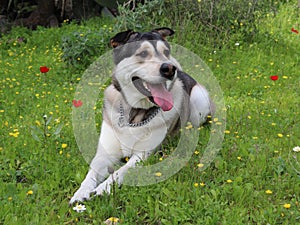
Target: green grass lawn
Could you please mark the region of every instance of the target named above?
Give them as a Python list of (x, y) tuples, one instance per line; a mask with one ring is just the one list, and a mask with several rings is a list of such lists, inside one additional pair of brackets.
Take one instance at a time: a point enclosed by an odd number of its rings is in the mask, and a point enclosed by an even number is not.
[[(81, 61), (87, 62), (94, 60), (71, 52), (69, 56), (78, 61), (72, 65), (64, 60), (63, 37), (94, 38), (93, 33), (100, 30), (102, 47), (99, 56), (109, 50), (106, 43), (117, 31), (113, 30), (114, 22), (105, 20), (91, 20), (82, 25), (65, 25), (60, 28), (39, 28), (34, 32), (19, 27), (0, 39), (0, 183), (0, 224), (99, 224), (111, 217), (119, 218), (122, 224), (300, 224), (300, 152), (294, 152), (293, 148), (300, 145), (299, 111), (300, 107), (299, 89), (300, 85), (300, 34), (291, 31), (292, 28), (300, 30), (298, 12), (292, 2), (281, 9), (276, 17), (268, 15), (258, 25), (259, 29), (251, 42), (241, 41), (236, 37), (219, 50), (209, 46), (192, 45), (189, 40), (174, 37), (172, 41), (185, 47), (199, 55), (207, 64), (213, 72), (223, 91), (227, 115), (225, 137), (221, 150), (210, 166), (205, 171), (200, 171), (199, 164), (210, 130), (209, 126), (201, 130), (204, 140), (199, 140), (199, 144), (188, 164), (178, 173), (167, 180), (158, 184), (141, 187), (124, 186), (117, 188), (112, 196), (97, 197), (85, 203), (86, 211), (77, 214), (67, 203), (84, 178), (89, 166), (84, 160), (77, 146), (72, 127), (72, 103), (77, 85), (84, 71)], [(95, 110), (97, 117), (101, 119), (101, 104), (97, 104)], [(157, 154), (147, 163), (157, 163), (161, 156)], [(40, 73), (40, 66), (46, 66), (51, 69), (46, 73)], [(171, 154), (171, 149), (166, 146), (166, 155)], [(270, 76), (278, 76), (278, 80), (272, 80)], [(214, 119), (212, 123), (221, 122)], [(185, 34), (192, 37), (193, 33)]]

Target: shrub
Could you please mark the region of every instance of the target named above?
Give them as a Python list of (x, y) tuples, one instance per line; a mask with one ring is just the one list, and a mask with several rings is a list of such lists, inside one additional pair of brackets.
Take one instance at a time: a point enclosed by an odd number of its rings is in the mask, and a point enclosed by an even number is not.
[[(118, 10), (119, 15), (116, 19), (116, 24), (114, 28), (118, 31), (129, 29), (137, 29), (135, 30), (145, 29), (149, 28), (154, 25), (160, 20), (161, 20), (160, 15), (162, 15), (164, 11), (163, 6), (164, 8), (164, 1), (158, 0), (149, 0), (144, 1), (144, 4), (140, 3), (134, 4), (135, 2), (134, 0), (130, 0), (123, 4), (124, 5), (119, 5)], [(136, 7), (132, 7), (133, 4)]]
[[(117, 19), (117, 30), (124, 29), (145, 28), (163, 26), (168, 26), (186, 33), (184, 29), (191, 31), (195, 34), (197, 38), (197, 42), (206, 42), (211, 41), (215, 47), (219, 47), (225, 44), (233, 37), (236, 39), (247, 39), (252, 38), (257, 31), (257, 28), (255, 23), (257, 14), (263, 15), (269, 12), (276, 13), (281, 3), (285, 3), (286, 0), (277, 1), (269, 0), (250, 0), (248, 1), (238, 0), (168, 0), (164, 1), (156, 0), (146, 1), (143, 5), (139, 4), (133, 11), (130, 7), (128, 3), (118, 7), (120, 15)], [(182, 40), (186, 40), (186, 36), (182, 36)], [(197, 36), (197, 32), (203, 34)]]
[(111, 25), (112, 21), (106, 18), (96, 17), (95, 18), (82, 22), (81, 25), (72, 26), (68, 25), (63, 25), (64, 33), (61, 39), (61, 46), (63, 53), (62, 58), (68, 65), (72, 65), (77, 69), (79, 68), (84, 69), (94, 61), (98, 57), (104, 53), (108, 49), (109, 45), (109, 40), (112, 35), (113, 29)]
[(75, 31), (72, 33), (62, 37), (62, 46), (63, 54), (62, 58), (69, 64), (75, 66), (82, 66), (87, 67), (96, 57), (101, 55), (105, 49), (108, 42), (107, 32), (101, 29), (102, 30), (96, 31), (91, 30), (83, 31)]

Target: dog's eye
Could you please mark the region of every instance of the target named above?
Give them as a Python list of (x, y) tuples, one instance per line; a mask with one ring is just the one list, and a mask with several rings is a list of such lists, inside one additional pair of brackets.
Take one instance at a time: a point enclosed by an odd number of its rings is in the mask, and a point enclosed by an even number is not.
[(146, 58), (148, 55), (149, 54), (148, 51), (144, 50), (146, 51), (143, 51), (138, 54), (137, 55), (143, 58)]

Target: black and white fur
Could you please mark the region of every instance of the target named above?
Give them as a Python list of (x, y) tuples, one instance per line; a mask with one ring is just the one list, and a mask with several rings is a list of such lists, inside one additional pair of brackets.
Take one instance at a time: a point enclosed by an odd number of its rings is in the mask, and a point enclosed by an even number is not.
[[(139, 161), (144, 160), (162, 143), (166, 136), (176, 130), (189, 121), (194, 126), (198, 126), (205, 122), (208, 115), (212, 113), (213, 104), (210, 100), (207, 90), (188, 75), (182, 71), (180, 64), (170, 55), (170, 46), (166, 40), (167, 37), (173, 35), (174, 31), (168, 28), (159, 28), (146, 33), (135, 32), (130, 30), (119, 33), (111, 39), (111, 45), (114, 49), (114, 59), (115, 67), (112, 77), (112, 83), (105, 91), (104, 100), (103, 119), (97, 152), (91, 163), (89, 172), (80, 187), (71, 199), (70, 204), (79, 201), (89, 200), (91, 194), (100, 195), (105, 192), (110, 193), (112, 182), (122, 183), (124, 176), (128, 169), (135, 166)], [(129, 157), (127, 163), (114, 171), (114, 167), (123, 157)]]

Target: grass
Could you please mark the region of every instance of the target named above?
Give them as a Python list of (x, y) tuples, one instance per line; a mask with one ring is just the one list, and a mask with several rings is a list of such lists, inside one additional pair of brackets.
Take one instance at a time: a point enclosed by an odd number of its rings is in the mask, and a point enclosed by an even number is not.
[[(82, 213), (75, 212), (68, 204), (69, 199), (83, 180), (88, 168), (77, 147), (72, 128), (72, 102), (77, 85), (84, 71), (84, 67), (73, 67), (62, 60), (62, 37), (80, 30), (83, 34), (97, 28), (107, 30), (107, 37), (116, 34), (112, 22), (104, 20), (91, 20), (82, 25), (72, 24), (50, 29), (40, 28), (34, 32), (18, 27), (0, 40), (0, 123), (0, 200), (1, 204), (0, 224), (98, 224), (110, 217), (118, 217), (122, 224), (300, 224), (300, 155), (291, 150), (300, 145), (299, 110), (299, 62), (300, 36), (290, 31), (292, 27), (299, 30), (297, 11), (291, 2), (280, 9), (276, 17), (271, 15), (259, 20), (258, 31), (251, 43), (245, 42), (237, 36), (221, 49), (215, 49), (210, 46), (199, 46), (191, 41), (196, 34), (187, 33), (188, 39), (174, 37), (172, 41), (185, 47), (201, 56), (214, 73), (223, 90), (227, 113), (225, 139), (221, 150), (210, 166), (204, 172), (199, 172), (199, 162), (206, 142), (201, 140), (188, 164), (177, 174), (165, 181), (155, 185), (140, 187), (123, 186), (115, 191), (114, 196), (104, 196), (85, 203), (87, 210)], [(43, 64), (51, 69), (48, 73), (43, 74), (38, 70)], [(161, 156), (157, 154), (149, 160), (156, 164)], [(203, 131), (204, 137), (209, 135), (210, 130), (207, 126)], [(101, 117), (101, 106), (97, 105), (95, 112)], [(269, 78), (274, 75), (278, 75), (278, 80), (274, 81)], [(167, 145), (166, 150), (167, 155), (171, 153)], [(109, 49), (103, 48), (100, 55)]]

